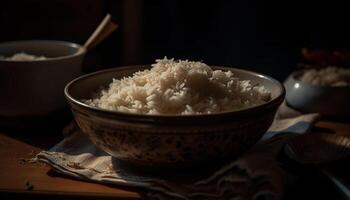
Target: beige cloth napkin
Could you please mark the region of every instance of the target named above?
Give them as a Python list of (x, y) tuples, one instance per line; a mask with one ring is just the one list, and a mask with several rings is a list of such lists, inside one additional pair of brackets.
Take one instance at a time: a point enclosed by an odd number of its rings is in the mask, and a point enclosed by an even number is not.
[(145, 173), (140, 173), (130, 172), (109, 155), (96, 147), (91, 142), (81, 131), (72, 129), (65, 139), (47, 151), (43, 151), (38, 154), (36, 160), (47, 163), (60, 173), (84, 180), (105, 183), (109, 183), (117, 185), (144, 188), (147, 192), (146, 196), (151, 199), (263, 199), (280, 199), (283, 193), (284, 185), (284, 173), (275, 158), (277, 154), (285, 143), (287, 136), (294, 135), (303, 134), (307, 132), (318, 118), (318, 114), (309, 114), (307, 115), (301, 115), (297, 117), (281, 119), (277, 118), (264, 136), (250, 151), (218, 170), (208, 174), (188, 176), (184, 178), (179, 178), (175, 180), (164, 176), (156, 176)]

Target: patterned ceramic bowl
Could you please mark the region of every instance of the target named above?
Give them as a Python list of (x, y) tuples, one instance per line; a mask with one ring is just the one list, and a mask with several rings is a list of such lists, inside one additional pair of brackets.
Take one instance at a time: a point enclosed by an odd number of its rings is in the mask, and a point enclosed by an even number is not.
[(65, 89), (65, 95), (69, 102), (76, 121), (83, 132), (89, 136), (92, 142), (118, 160), (142, 166), (191, 166), (204, 163), (226, 160), (235, 157), (245, 151), (259, 140), (272, 123), (275, 114), (285, 95), (284, 87), (277, 81), (267, 76), (253, 72), (233, 68), (213, 67), (215, 69), (231, 70), (242, 79), (249, 79), (254, 84), (259, 83), (272, 92), (272, 99), (264, 104), (244, 109), (213, 114), (193, 115), (145, 115), (125, 113), (105, 110), (85, 104), (82, 99), (90, 99), (92, 93), (109, 84), (113, 78), (120, 78), (131, 75), (137, 71), (149, 68), (148, 66), (129, 66), (101, 71), (79, 77), (68, 84)]

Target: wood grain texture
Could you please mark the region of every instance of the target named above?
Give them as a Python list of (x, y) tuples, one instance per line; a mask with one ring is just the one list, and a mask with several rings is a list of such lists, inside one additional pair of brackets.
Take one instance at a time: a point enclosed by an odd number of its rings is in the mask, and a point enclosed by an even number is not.
[[(126, 189), (117, 188), (114, 186), (103, 185), (94, 183), (85, 182), (60, 175), (55, 172), (47, 165), (36, 163), (26, 163), (25, 160), (31, 158), (43, 148), (43, 146), (51, 146), (57, 142), (50, 134), (37, 136), (29, 135), (25, 136), (25, 135), (15, 138), (2, 132), (0, 135), (0, 155), (1, 159), (0, 164), (0, 191), (1, 195), (12, 195), (16, 194), (24, 196), (29, 195), (33, 195), (36, 197), (41, 195), (50, 196), (63, 196), (72, 198), (85, 196), (90, 198), (95, 197), (112, 197), (115, 199), (136, 199), (141, 198), (139, 194)], [(27, 143), (25, 139), (30, 136), (32, 137), (31, 144)], [(36, 143), (37, 145), (42, 147), (35, 147)]]

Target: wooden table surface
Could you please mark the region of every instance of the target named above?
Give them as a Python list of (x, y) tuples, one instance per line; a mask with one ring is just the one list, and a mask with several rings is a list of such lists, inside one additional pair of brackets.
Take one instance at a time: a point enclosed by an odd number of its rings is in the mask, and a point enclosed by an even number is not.
[(30, 196), (36, 199), (45, 196), (56, 197), (60, 200), (63, 195), (67, 199), (76, 199), (82, 197), (93, 199), (99, 198), (103, 199), (107, 199), (111, 198), (116, 199), (140, 199), (141, 197), (139, 193), (133, 192), (129, 189), (123, 188), (119, 188), (109, 185), (103, 185), (94, 183), (84, 182), (80, 180), (74, 180), (69, 177), (65, 177), (55, 172), (47, 165), (39, 163), (28, 163), (28, 159), (32, 158), (37, 153), (44, 149), (48, 149), (62, 139), (62, 137), (58, 131), (49, 132), (37, 134), (38, 133), (25, 133), (27, 132), (11, 134), (3, 131), (0, 134), (0, 155), (1, 159), (0, 168), (0, 192), (4, 195), (14, 197), (22, 197), (24, 198)]
[[(37, 199), (50, 197), (65, 197), (65, 199), (75, 199), (83, 197), (86, 199), (97, 199), (95, 198), (107, 199), (111, 198), (116, 199), (137, 199), (142, 198), (142, 193), (133, 191), (129, 188), (124, 188), (108, 185), (104, 185), (76, 180), (60, 175), (55, 172), (48, 166), (44, 164), (34, 163), (28, 163), (27, 159), (31, 158), (43, 149), (47, 149), (55, 144), (62, 139), (59, 131), (48, 131), (38, 134), (24, 131), (15, 133), (8, 131), (0, 131), (0, 154), (1, 158), (0, 169), (0, 191), (1, 195), (6, 195), (12, 197), (20, 197), (24, 199), (27, 197), (34, 197)], [(316, 124), (316, 131), (331, 131), (339, 134), (350, 135), (350, 123), (345, 123), (325, 121), (321, 121)]]

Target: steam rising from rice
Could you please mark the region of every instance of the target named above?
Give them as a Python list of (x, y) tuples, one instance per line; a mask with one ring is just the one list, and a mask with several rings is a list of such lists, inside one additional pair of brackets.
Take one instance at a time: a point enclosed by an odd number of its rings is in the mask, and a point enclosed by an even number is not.
[(184, 60), (165, 59), (158, 59), (151, 69), (137, 72), (130, 77), (125, 77), (120, 80), (113, 79), (113, 81), (106, 90), (102, 90), (98, 98), (91, 99), (86, 102), (90, 105), (109, 110), (132, 113), (147, 114), (173, 114), (180, 115), (213, 113), (234, 110), (260, 104), (270, 100), (271, 94), (262, 86), (252, 85), (249, 80), (239, 80), (231, 71), (213, 70), (207, 65), (203, 63)]

